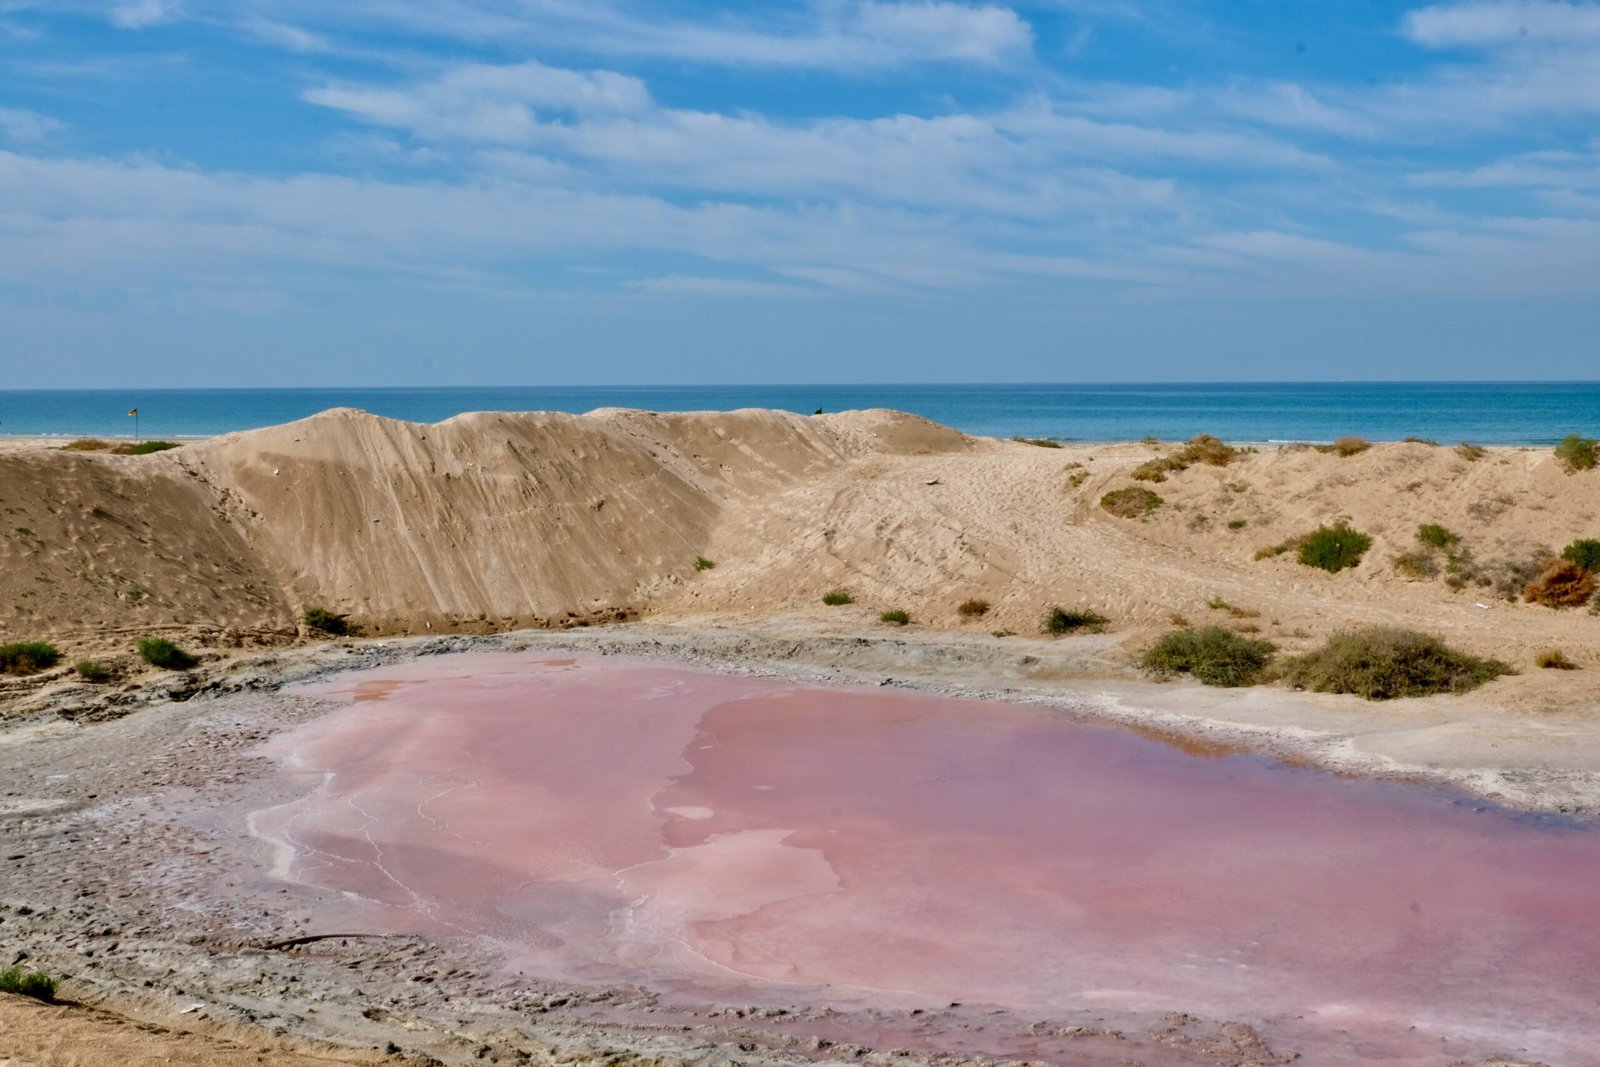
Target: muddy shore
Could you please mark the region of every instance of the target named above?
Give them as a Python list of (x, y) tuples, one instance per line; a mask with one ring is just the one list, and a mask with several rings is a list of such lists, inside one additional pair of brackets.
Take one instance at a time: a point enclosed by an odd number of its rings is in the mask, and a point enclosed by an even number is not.
[[(944, 634), (821, 633), (805, 618), (728, 619), (501, 635), (348, 642), (242, 657), (112, 692), (67, 684), (36, 695), (55, 710), (13, 720), (0, 735), (0, 834), (8, 867), (0, 902), (6, 958), (63, 977), (62, 997), (112, 1015), (63, 1014), (8, 999), (0, 1007), (0, 1062), (99, 1063), (81, 1044), (67, 1059), (42, 1036), (97, 1026), (149, 1035), (154, 1024), (205, 1063), (235, 1045), (267, 1058), (306, 1055), (348, 1062), (990, 1063), (1011, 1060), (1060, 1063), (1247, 1064), (1330, 1061), (1331, 1050), (1306, 1046), (1291, 1022), (1140, 1015), (1088, 1008), (1059, 1017), (1023, 1019), (976, 1005), (844, 1013), (798, 1005), (664, 1004), (640, 990), (560, 987), (500, 978), (472, 946), (325, 929), (319, 892), (270, 879), (264, 848), (242, 825), (272, 767), (253, 751), (274, 734), (326, 713), (328, 704), (281, 687), (334, 672), (475, 648), (567, 650), (657, 657), (716, 670), (815, 682), (891, 685), (947, 694), (1045, 703), (1202, 751), (1256, 751), (1356, 774), (1404, 777), (1449, 784), (1493, 803), (1584, 817), (1600, 810), (1600, 776), (1582, 718), (1527, 717), (1508, 724), (1494, 707), (1414, 701), (1382, 706), (1278, 690), (1232, 692), (1130, 681), (1104, 665), (1115, 646), (1097, 637), (1041, 641)], [(1517, 1050), (1461, 1050), (1462, 1063), (1517, 1062)]]

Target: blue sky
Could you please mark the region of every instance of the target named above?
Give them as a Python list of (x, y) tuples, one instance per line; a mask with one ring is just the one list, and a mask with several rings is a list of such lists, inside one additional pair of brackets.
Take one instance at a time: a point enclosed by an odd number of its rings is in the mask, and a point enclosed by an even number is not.
[(743, 5), (617, 0), (0, 0), (0, 386), (572, 384), (823, 381), (1074, 381), (1600, 377), (1600, 3), (1545, 0), (1418, 4), (1300, 0), (1032, 0), (1008, 4), (831, 0)]

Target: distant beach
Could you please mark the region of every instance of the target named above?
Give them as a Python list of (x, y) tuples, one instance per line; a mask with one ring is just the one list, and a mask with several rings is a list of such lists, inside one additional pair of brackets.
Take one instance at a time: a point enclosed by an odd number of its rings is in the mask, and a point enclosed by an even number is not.
[(1551, 445), (1569, 432), (1593, 433), (1600, 425), (1600, 382), (1316, 383), (732, 385), (707, 386), (246, 389), (0, 390), (0, 436), (131, 437), (135, 431), (128, 410), (141, 410), (140, 434), (147, 438), (192, 439), (290, 422), (333, 407), (353, 407), (386, 417), (432, 423), (470, 411), (553, 411), (577, 413), (608, 407), (677, 411), (771, 408), (799, 413), (885, 408), (907, 411), (970, 434), (1093, 443), (1135, 440), (1150, 436), (1173, 441), (1208, 432), (1231, 442), (1328, 441), (1350, 433), (1383, 442), (1412, 437), (1502, 445)]

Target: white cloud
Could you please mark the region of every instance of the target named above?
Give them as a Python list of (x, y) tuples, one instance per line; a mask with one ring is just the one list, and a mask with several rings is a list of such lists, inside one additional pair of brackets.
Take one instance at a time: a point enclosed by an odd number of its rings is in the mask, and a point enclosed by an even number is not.
[(1407, 13), (1403, 25), (1406, 35), (1417, 43), (1431, 47), (1474, 46), (1480, 47), (1535, 42), (1553, 42), (1567, 44), (1580, 39), (1600, 40), (1600, 6), (1590, 2), (1568, 3), (1551, 0), (1518, 0), (1514, 2), (1493, 2), (1430, 6)]
[(752, 280), (697, 276), (670, 275), (642, 280), (635, 287), (656, 294), (769, 299), (777, 298), (787, 299), (816, 297), (817, 290), (798, 286)]
[(847, 26), (846, 35), (878, 43), (909, 58), (950, 59), (992, 63), (1032, 47), (1031, 28), (1009, 8), (990, 6), (975, 7), (947, 2), (897, 3), (867, 2), (857, 9)]
[(266, 44), (277, 46), (300, 54), (324, 53), (332, 51), (333, 47), (330, 41), (325, 37), (291, 24), (263, 18), (248, 18), (239, 27), (252, 37)]
[(0, 133), (5, 139), (18, 144), (25, 144), (41, 141), (62, 128), (62, 124), (53, 118), (28, 110), (0, 107)]
[(430, 82), (402, 89), (326, 87), (305, 92), (306, 101), (342, 111), (373, 124), (408, 130), (423, 137), (513, 143), (530, 141), (539, 128), (538, 108), (579, 115), (640, 110), (651, 105), (648, 91), (639, 79), (607, 71), (576, 72), (531, 61), (513, 66), (467, 64), (456, 67)]
[(141, 29), (176, 18), (180, 10), (178, 0), (124, 0), (124, 2), (114, 3), (109, 14), (111, 22), (116, 26), (127, 29)]

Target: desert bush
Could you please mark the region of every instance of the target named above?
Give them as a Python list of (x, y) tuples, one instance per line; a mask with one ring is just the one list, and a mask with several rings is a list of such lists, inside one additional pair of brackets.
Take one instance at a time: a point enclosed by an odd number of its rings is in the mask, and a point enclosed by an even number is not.
[(1280, 556), (1290, 551), (1298, 550), (1306, 538), (1306, 535), (1301, 535), (1275, 545), (1259, 547), (1254, 554), (1254, 559), (1259, 560)]
[(112, 454), (140, 456), (173, 449), (180, 447), (178, 443), (167, 441), (153, 440), (134, 443), (119, 444), (111, 449)]
[(1229, 520), (1226, 524), (1227, 530), (1236, 531), (1245, 528), (1247, 524), (1247, 520), (1243, 519), (1235, 519)]
[(1353, 529), (1341, 520), (1333, 526), (1321, 526), (1306, 536), (1298, 547), (1297, 558), (1300, 563), (1322, 569), (1332, 573), (1357, 565), (1365, 551), (1371, 544), (1371, 537)]
[(1591, 572), (1600, 572), (1600, 540), (1592, 539), (1578, 539), (1566, 546), (1560, 556)]
[(983, 599), (973, 598), (962, 602), (957, 608), (959, 616), (970, 618), (983, 616), (989, 611), (991, 606), (989, 602)]
[(1030, 438), (1020, 435), (1012, 436), (1011, 440), (1015, 442), (1029, 444), (1038, 447), (1059, 449), (1063, 446), (1058, 442), (1054, 440), (1046, 438)]
[(1468, 442), (1461, 442), (1454, 449), (1457, 455), (1470, 462), (1483, 458), (1487, 453), (1487, 448)]
[(78, 675), (83, 681), (96, 684), (104, 684), (114, 679), (115, 671), (110, 665), (93, 659), (82, 659), (75, 664), (74, 669)]
[(1422, 524), (1418, 529), (1416, 536), (1418, 541), (1426, 545), (1440, 549), (1447, 549), (1460, 541), (1460, 536), (1454, 532), (1440, 525), (1434, 524)]
[(1403, 439), (1403, 443), (1411, 443), (1424, 445), (1432, 447), (1438, 447), (1438, 441), (1413, 435), (1409, 435)]
[(149, 636), (140, 639), (136, 645), (137, 652), (144, 661), (155, 667), (172, 670), (186, 670), (198, 663), (197, 659), (166, 638)]
[(1536, 577), (1523, 588), (1523, 598), (1528, 602), (1537, 603), (1556, 608), (1578, 606), (1588, 601), (1595, 589), (1595, 575), (1569, 559), (1551, 559)]
[(1129, 475), (1134, 480), (1159, 483), (1167, 480), (1165, 471), (1169, 469), (1164, 459), (1152, 459), (1139, 465), (1132, 470)]
[(715, 567), (715, 562), (704, 556), (697, 556), (694, 562), (694, 567), (696, 571), (705, 571)]
[(1331, 451), (1341, 457), (1349, 457), (1368, 450), (1371, 446), (1370, 442), (1359, 436), (1350, 435), (1341, 437), (1335, 440), (1331, 447)]
[(1101, 499), (1100, 504), (1103, 509), (1117, 517), (1130, 519), (1143, 517), (1164, 503), (1163, 498), (1151, 490), (1140, 487), (1128, 487), (1107, 493)]
[(307, 607), (302, 616), (302, 621), (312, 631), (335, 636), (343, 636), (349, 634), (350, 628), (347, 615), (334, 613), (320, 606)]
[(79, 438), (60, 446), (62, 450), (79, 451), (103, 451), (111, 448), (111, 444), (105, 440), (93, 438)]
[(1397, 571), (1408, 577), (1421, 579), (1435, 577), (1439, 571), (1439, 564), (1433, 552), (1424, 550), (1416, 550), (1403, 553), (1395, 558), (1394, 565)]
[(824, 604), (830, 606), (841, 606), (853, 603), (853, 596), (843, 589), (835, 589), (824, 594), (821, 599)]
[(1136, 480), (1159, 482), (1166, 481), (1166, 471), (1180, 472), (1195, 464), (1202, 463), (1217, 466), (1225, 466), (1241, 453), (1212, 435), (1201, 434), (1193, 437), (1178, 451), (1168, 456), (1154, 458), (1137, 466), (1130, 476)]
[(1495, 660), (1478, 658), (1449, 648), (1437, 637), (1420, 632), (1386, 627), (1375, 627), (1332, 635), (1321, 647), (1305, 655), (1293, 657), (1284, 664), (1283, 676), (1291, 685), (1320, 692), (1350, 693), (1372, 700), (1466, 692), (1501, 675), (1517, 673), (1509, 665)]
[(59, 649), (45, 641), (23, 641), (0, 645), (0, 673), (16, 675), (28, 675), (54, 667), (60, 659)]
[(19, 966), (14, 966), (0, 972), (0, 992), (9, 993), (28, 997), (48, 1003), (54, 1001), (57, 985), (54, 979), (41, 972), (24, 972)]
[(907, 611), (899, 609), (892, 609), (883, 612), (880, 616), (881, 622), (903, 626), (909, 624), (911, 620), (911, 616)]
[(1551, 649), (1540, 652), (1537, 656), (1535, 661), (1538, 667), (1545, 669), (1574, 670), (1578, 669), (1577, 665), (1567, 658), (1560, 649)]
[(1142, 657), (1143, 667), (1158, 676), (1167, 677), (1180, 673), (1188, 673), (1203, 684), (1224, 687), (1236, 687), (1256, 684), (1276, 648), (1270, 641), (1249, 638), (1220, 627), (1209, 627), (1202, 629), (1179, 629), (1165, 634)]
[(1600, 441), (1590, 438), (1584, 438), (1575, 433), (1566, 436), (1554, 449), (1554, 454), (1568, 474), (1595, 468), (1600, 459)]
[(1041, 623), (1042, 630), (1046, 633), (1058, 635), (1077, 632), (1092, 633), (1103, 633), (1110, 620), (1091, 609), (1081, 610), (1067, 610), (1057, 606), (1048, 610)]
[(1200, 434), (1193, 437), (1172, 458), (1185, 466), (1200, 463), (1217, 466), (1226, 466), (1240, 453), (1236, 450), (1211, 434)]

